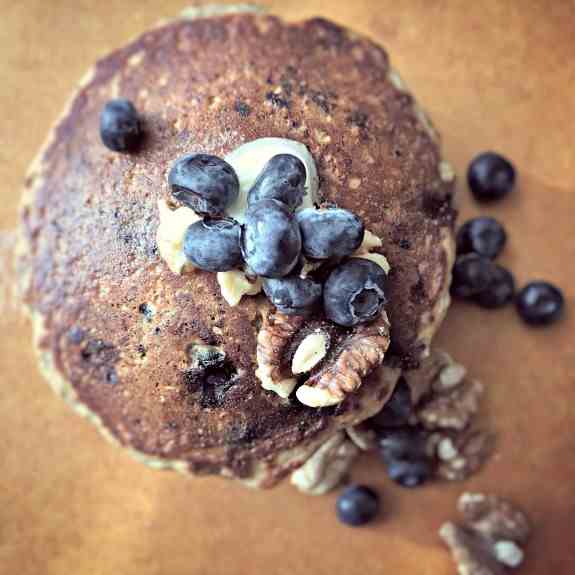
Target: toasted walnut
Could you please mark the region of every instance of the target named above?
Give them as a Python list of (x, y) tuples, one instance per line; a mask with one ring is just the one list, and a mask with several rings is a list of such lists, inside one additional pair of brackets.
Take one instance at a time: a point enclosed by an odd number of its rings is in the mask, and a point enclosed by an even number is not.
[(463, 480), (479, 470), (492, 453), (495, 441), (494, 434), (481, 430), (467, 429), (461, 432), (436, 432), (431, 434), (428, 439), (428, 453), (437, 459), (436, 474), (443, 479), (452, 480)]
[(431, 430), (440, 429), (449, 429), (462, 430), (466, 428), (479, 409), (479, 401), (483, 391), (483, 385), (477, 381), (465, 381), (445, 394), (435, 394), (416, 409), (418, 420), (424, 427)]
[(330, 339), (328, 334), (320, 330), (318, 330), (309, 334), (301, 341), (293, 356), (291, 367), (292, 373), (296, 375), (309, 372), (326, 356), (329, 346)]
[(380, 319), (372, 324), (364, 326), (351, 335), (343, 345), (335, 360), (315, 374), (303, 385), (297, 390), (296, 395), (300, 402), (311, 407), (320, 407), (338, 404), (344, 400), (346, 396), (359, 388), (362, 383), (362, 379), (383, 362), (384, 357), (390, 342), (389, 331), (389, 324), (386, 313), (382, 312)]
[(460, 574), (475, 575), (502, 575), (506, 572), (503, 566), (516, 567), (521, 564), (524, 554), (519, 544), (525, 542), (529, 534), (530, 528), (526, 517), (523, 512), (509, 503), (495, 496), (480, 494), (464, 493), (459, 498), (458, 509), (463, 516), (463, 524), (448, 522), (440, 528), (439, 535), (449, 547)]
[(346, 477), (353, 462), (359, 454), (359, 450), (346, 436), (344, 432), (340, 431), (317, 449), (302, 467), (293, 472), (290, 479), (291, 483), (301, 491), (311, 495), (322, 495), (340, 485)]
[(444, 524), (439, 531), (439, 535), (449, 548), (460, 575), (505, 575), (505, 570), (495, 557), (490, 547), (481, 538), (457, 524), (449, 522)]
[(260, 380), (263, 388), (275, 392), (282, 397), (288, 397), (296, 386), (296, 379), (285, 373), (281, 360), (285, 350), (292, 338), (304, 323), (305, 318), (301, 316), (290, 316), (277, 312), (264, 316), (264, 322), (257, 336), (257, 347), (256, 354), (258, 367), (255, 374)]
[(529, 523), (524, 513), (507, 501), (495, 496), (476, 493), (463, 493), (458, 502), (458, 509), (463, 516), (466, 523), (476, 531), (489, 538), (500, 540), (509, 540), (522, 543), (527, 540), (530, 530)]
[(430, 393), (432, 387), (443, 370), (454, 363), (450, 356), (445, 352), (438, 350), (432, 350), (428, 356), (420, 362), (420, 366), (416, 369), (404, 371), (402, 375), (410, 387), (412, 401), (414, 405), (419, 403), (422, 398)]

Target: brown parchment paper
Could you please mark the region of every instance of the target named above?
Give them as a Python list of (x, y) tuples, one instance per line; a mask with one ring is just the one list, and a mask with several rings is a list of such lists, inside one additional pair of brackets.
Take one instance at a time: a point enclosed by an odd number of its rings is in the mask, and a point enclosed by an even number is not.
[[(322, 15), (367, 34), (386, 45), (394, 62), (442, 132), (446, 153), (457, 168), (462, 217), (481, 212), (504, 220), (511, 239), (502, 261), (513, 268), (520, 283), (532, 278), (546, 278), (563, 286), (568, 302), (568, 318), (548, 330), (532, 330), (521, 324), (512, 308), (493, 313), (455, 304), (437, 341), (487, 384), (485, 416), (500, 434), (497, 454), (482, 472), (467, 483), (437, 484), (411, 492), (391, 486), (376, 459), (366, 458), (353, 475), (381, 490), (384, 513), (375, 525), (353, 531), (336, 523), (333, 510), (335, 497), (307, 498), (286, 486), (262, 494), (222, 480), (196, 480), (145, 468), (105, 442), (91, 425), (71, 412), (50, 390), (38, 375), (30, 342), (30, 328), (15, 311), (9, 259), (23, 174), (76, 82), (98, 56), (121, 45), (158, 20), (178, 13), (187, 2), (143, 0), (0, 0), (0, 568), (2, 574), (254, 574), (397, 573), (423, 575), (449, 575), (456, 571), (435, 533), (441, 521), (455, 517), (454, 504), (461, 490), (480, 489), (506, 496), (526, 507), (536, 527), (521, 574), (575, 574), (575, 549), (572, 526), (575, 515), (575, 319), (575, 2), (568, 0), (487, 0), (480, 2), (433, 0), (270, 0), (261, 3), (290, 20)], [(479, 210), (470, 199), (464, 181), (465, 167), (474, 154), (491, 147), (513, 159), (519, 173), (518, 191), (504, 203)]]

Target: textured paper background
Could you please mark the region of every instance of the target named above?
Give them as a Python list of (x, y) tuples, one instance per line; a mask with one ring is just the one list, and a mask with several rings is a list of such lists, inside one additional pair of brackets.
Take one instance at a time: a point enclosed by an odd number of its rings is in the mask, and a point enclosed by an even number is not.
[(221, 480), (195, 480), (146, 469), (106, 443), (93, 428), (56, 399), (37, 373), (27, 324), (16, 315), (10, 293), (9, 254), (23, 174), (77, 80), (99, 55), (119, 46), (161, 18), (173, 16), (187, 3), (180, 1), (1, 0), (0, 31), (0, 361), (0, 572), (26, 574), (94, 574), (313, 573), (401, 573), (423, 575), (448, 575), (456, 572), (435, 534), (440, 522), (454, 516), (454, 503), (461, 490), (481, 489), (507, 496), (524, 505), (536, 526), (522, 574), (574, 574), (573, 522), (575, 514), (575, 288), (575, 240), (573, 236), (575, 207), (575, 2), (568, 0), (499, 1), (285, 0), (262, 2), (290, 20), (321, 14), (380, 40), (443, 134), (446, 153), (457, 168), (463, 217), (475, 213), (462, 177), (472, 155), (487, 148), (498, 148), (515, 161), (520, 175), (517, 193), (500, 205), (481, 210), (506, 221), (511, 241), (502, 260), (513, 268), (520, 283), (542, 276), (563, 286), (570, 308), (567, 320), (547, 330), (529, 330), (520, 323), (513, 310), (483, 312), (462, 304), (454, 306), (438, 341), (487, 384), (486, 414), (500, 436), (497, 456), (469, 483), (437, 484), (410, 493), (390, 485), (376, 459), (366, 458), (354, 476), (382, 490), (384, 514), (374, 526), (353, 531), (337, 524), (333, 511), (335, 497), (308, 499), (286, 486), (261, 494)]

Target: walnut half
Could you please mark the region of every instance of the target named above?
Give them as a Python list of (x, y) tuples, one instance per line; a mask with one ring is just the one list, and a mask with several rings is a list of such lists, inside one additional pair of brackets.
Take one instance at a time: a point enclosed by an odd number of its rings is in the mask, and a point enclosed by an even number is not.
[(281, 362), (284, 352), (293, 337), (305, 322), (305, 318), (301, 316), (290, 316), (277, 312), (264, 315), (263, 324), (257, 336), (257, 348), (256, 352), (258, 367), (255, 374), (260, 380), (263, 388), (277, 393), (280, 397), (287, 398), (296, 386), (296, 379), (289, 374), (285, 374)]
[(521, 564), (524, 554), (520, 545), (527, 540), (530, 530), (528, 521), (524, 513), (507, 501), (495, 496), (476, 493), (463, 493), (458, 500), (458, 509), (463, 518), (462, 523), (448, 522), (441, 526), (439, 534), (450, 550), (460, 574), (467, 575), (502, 575), (506, 573), (505, 567), (517, 567)]
[(340, 431), (320, 446), (300, 468), (293, 472), (290, 479), (291, 483), (304, 493), (312, 495), (322, 495), (340, 485), (346, 477), (353, 462), (359, 454), (359, 449), (349, 440), (344, 432)]
[(361, 386), (363, 380), (372, 370), (381, 365), (390, 342), (389, 323), (386, 313), (382, 312), (379, 319), (375, 322), (359, 329), (345, 341), (335, 359), (314, 375), (303, 385), (296, 392), (297, 397), (302, 404), (312, 407), (323, 407), (337, 404), (343, 401), (347, 395), (355, 391)]

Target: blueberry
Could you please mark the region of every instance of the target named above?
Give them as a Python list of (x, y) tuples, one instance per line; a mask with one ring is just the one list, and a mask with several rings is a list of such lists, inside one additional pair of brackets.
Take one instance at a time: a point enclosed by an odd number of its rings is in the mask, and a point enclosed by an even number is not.
[(119, 152), (125, 152), (134, 151), (139, 145), (143, 136), (143, 132), (140, 118), (134, 106), (129, 100), (123, 99), (117, 99), (107, 102), (100, 114), (100, 133), (101, 139), (104, 145), (111, 150)]
[(388, 465), (387, 470), (389, 478), (403, 487), (412, 488), (420, 485), (430, 479), (433, 469), (430, 459), (420, 459), (415, 461), (400, 460), (394, 461)]
[(510, 271), (503, 267), (495, 264), (494, 266), (490, 281), (486, 288), (476, 296), (476, 301), (481, 307), (488, 308), (498, 308), (507, 304), (513, 300), (515, 288), (515, 283), (514, 278)]
[(359, 217), (347, 210), (337, 208), (319, 209), (308, 208), (301, 211), (296, 215), (302, 234), (302, 249), (305, 256), (312, 259), (344, 258), (352, 254), (361, 245), (364, 235), (364, 225)]
[(387, 301), (385, 293), (387, 280), (386, 274), (380, 266), (370, 260), (358, 258), (352, 258), (333, 270), (326, 281), (324, 288), (324, 310), (327, 317), (336, 324), (349, 327), (375, 319)]
[(264, 199), (248, 207), (242, 233), (241, 246), (245, 261), (254, 273), (261, 276), (275, 278), (286, 276), (292, 271), (298, 262), (301, 251), (301, 235), (297, 222), (287, 206), (275, 199)]
[(178, 159), (173, 165), (167, 178), (174, 198), (201, 215), (215, 217), (223, 215), (226, 208), (235, 201), (239, 193), (239, 180), (233, 168), (224, 160), (216, 156), (200, 153), (185, 156)]
[(302, 161), (295, 156), (288, 154), (279, 154), (271, 158), (266, 164), (248, 193), (247, 204), (251, 205), (265, 198), (275, 199), (283, 203), (293, 211), (302, 203), (305, 192), (306, 169)]
[(392, 394), (382, 409), (373, 417), (368, 422), (370, 426), (377, 431), (404, 426), (406, 425), (413, 411), (410, 387), (402, 376), (396, 385)]
[(288, 277), (275, 279), (269, 278), (264, 279), (263, 284), (263, 289), (266, 295), (273, 305), (281, 312), (288, 315), (306, 315), (312, 311), (321, 299), (322, 291), (322, 285), (309, 278), (301, 278), (297, 275)]
[(207, 219), (196, 222), (188, 227), (184, 240), (184, 252), (186, 256), (194, 266), (200, 269), (213, 272), (226, 271), (240, 267), (243, 263), (240, 246), (240, 238), (241, 226), (233, 219)]
[(336, 511), (338, 519), (342, 522), (350, 526), (360, 526), (370, 522), (376, 517), (379, 509), (379, 498), (376, 492), (367, 486), (355, 485), (345, 489), (338, 498), (336, 504)]
[(425, 435), (420, 429), (413, 427), (403, 427), (396, 429), (391, 429), (381, 435), (378, 439), (378, 449), (381, 455), (383, 462), (388, 465), (397, 460), (414, 461), (426, 458), (426, 439)]
[(513, 188), (515, 181), (515, 170), (509, 161), (497, 153), (491, 152), (479, 154), (469, 165), (467, 176), (469, 186), (475, 198), (480, 201), (491, 201), (500, 199), (507, 195)]
[(550, 283), (541, 281), (536, 281), (528, 284), (520, 291), (516, 299), (516, 306), (519, 314), (526, 323), (533, 325), (547, 325), (552, 323), (559, 319), (562, 314), (565, 302), (564, 297), (560, 289)]
[(479, 217), (467, 221), (459, 230), (457, 234), (457, 254), (475, 253), (481, 256), (491, 259), (495, 259), (501, 252), (506, 244), (507, 236), (503, 227), (496, 219), (489, 217)]
[(492, 261), (487, 258), (473, 254), (467, 254), (457, 258), (453, 268), (451, 290), (451, 294), (455, 297), (465, 299), (473, 298), (485, 290), (490, 284), (494, 273), (495, 265)]
[(417, 429), (407, 427), (387, 432), (379, 440), (379, 448), (382, 459), (387, 468), (388, 476), (394, 481), (405, 487), (414, 487), (421, 484), (431, 477), (433, 466), (431, 459), (426, 455), (426, 438), (424, 433)]

